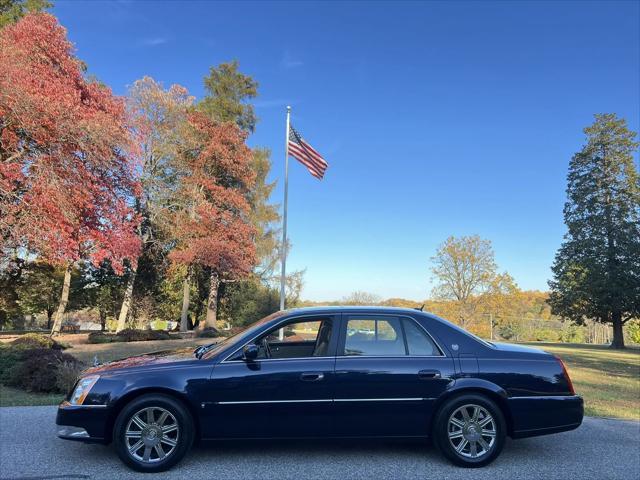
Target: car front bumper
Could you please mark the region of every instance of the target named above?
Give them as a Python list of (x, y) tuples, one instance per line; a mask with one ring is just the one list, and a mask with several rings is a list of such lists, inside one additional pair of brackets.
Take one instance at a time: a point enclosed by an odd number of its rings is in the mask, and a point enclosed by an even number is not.
[(92, 443), (106, 443), (111, 439), (108, 431), (109, 409), (107, 405), (71, 405), (64, 401), (58, 408), (56, 419), (56, 424), (58, 425), (57, 436), (63, 439), (87, 442)]
[(568, 396), (549, 396), (513, 397), (508, 399), (512, 420), (512, 438), (521, 438), (556, 433), (576, 429), (581, 425), (584, 414), (583, 398), (577, 395)]

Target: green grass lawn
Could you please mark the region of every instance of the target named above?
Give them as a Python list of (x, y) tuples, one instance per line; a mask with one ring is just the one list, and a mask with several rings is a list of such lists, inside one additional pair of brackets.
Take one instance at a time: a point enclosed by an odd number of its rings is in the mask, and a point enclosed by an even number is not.
[(30, 393), (23, 390), (8, 387), (0, 384), (0, 407), (15, 406), (28, 406), (51, 405), (57, 405), (63, 400), (64, 394), (52, 394)]
[(114, 360), (156, 351), (190, 347), (194, 348), (199, 345), (208, 344), (223, 339), (201, 338), (184, 339), (132, 342), (122, 342), (99, 344), (78, 343), (68, 342), (72, 347), (64, 351), (69, 353), (88, 365), (92, 365), (95, 356), (101, 364)]
[(631, 348), (621, 351), (613, 350), (604, 346), (577, 344), (543, 343), (528, 343), (531, 345), (557, 355), (565, 362), (577, 394), (583, 396), (585, 403), (585, 414), (591, 416), (600, 416), (640, 420), (640, 348)]

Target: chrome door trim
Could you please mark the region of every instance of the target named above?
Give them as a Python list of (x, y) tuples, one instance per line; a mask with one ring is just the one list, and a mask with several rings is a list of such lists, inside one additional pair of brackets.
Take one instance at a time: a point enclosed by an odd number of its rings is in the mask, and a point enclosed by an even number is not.
[(579, 397), (579, 395), (541, 395), (539, 396), (514, 396), (508, 397), (508, 400), (521, 400), (544, 399), (575, 399)]
[(322, 399), (278, 400), (252, 401), (225, 401), (211, 402), (220, 405), (231, 405), (254, 404), (275, 404), (298, 403), (319, 403), (342, 402), (374, 402), (378, 401), (382, 402), (397, 401), (425, 401), (436, 400), (433, 398), (417, 398), (359, 398), (337, 399)]
[(228, 405), (251, 404), (269, 404), (292, 403), (323, 403), (332, 402), (332, 399), (301, 399), (299, 400), (277, 400), (255, 401), (220, 401), (215, 403), (219, 405)]
[(433, 398), (423, 398), (418, 398), (360, 398), (338, 399), (334, 399), (335, 402), (372, 402), (379, 401), (383, 402), (396, 401), (416, 401), (433, 400)]

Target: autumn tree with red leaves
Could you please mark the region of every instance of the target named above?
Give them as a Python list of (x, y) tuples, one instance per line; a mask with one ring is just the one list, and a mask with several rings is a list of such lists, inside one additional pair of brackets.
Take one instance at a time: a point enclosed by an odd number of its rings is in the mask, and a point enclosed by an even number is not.
[[(173, 211), (173, 235), (177, 247), (169, 254), (172, 261), (190, 268), (197, 265), (211, 269), (210, 284), (206, 320), (201, 322), (197, 328), (216, 327), (218, 286), (222, 280), (227, 281), (248, 275), (255, 264), (255, 230), (249, 218), (250, 210), (247, 195), (255, 180), (255, 175), (251, 167), (252, 153), (245, 143), (245, 134), (235, 124), (214, 122), (198, 112), (189, 115), (189, 129), (187, 136), (186, 148), (181, 154), (183, 177), (176, 197), (181, 207)], [(187, 330), (187, 319), (184, 313), (188, 308), (188, 303), (181, 319), (181, 330)]]
[(97, 264), (108, 259), (116, 271), (121, 272), (125, 258), (135, 262), (141, 244), (135, 230), (137, 219), (129, 204), (139, 188), (134, 173), (130, 152), (132, 145), (124, 101), (114, 96), (108, 87), (84, 77), (81, 62), (74, 56), (72, 44), (67, 40), (65, 31), (50, 14), (29, 14), (17, 23), (0, 30), (0, 249), (23, 249), (54, 265), (63, 266), (65, 273), (60, 302), (54, 318), (53, 333), (59, 332), (68, 299), (72, 267), (78, 262), (87, 260)]

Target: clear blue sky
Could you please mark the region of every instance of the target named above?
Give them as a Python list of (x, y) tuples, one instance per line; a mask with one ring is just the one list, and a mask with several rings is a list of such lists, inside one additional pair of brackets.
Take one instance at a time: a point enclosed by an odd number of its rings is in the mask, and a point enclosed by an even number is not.
[[(640, 122), (640, 2), (620, 2), (379, 2), (327, 3), (159, 2), (147, 1), (85, 2), (55, 0), (54, 14), (58, 16), (90, 71), (122, 95), (133, 81), (147, 74), (166, 84), (181, 83), (199, 98), (203, 94), (202, 79), (210, 66), (233, 59), (260, 84), (257, 113), (261, 120), (249, 143), (272, 149), (275, 179), (283, 178), (285, 104), (293, 107), (292, 123), (331, 163), (324, 181), (318, 182), (293, 160), (290, 172), (289, 234), (294, 247), (289, 260), (290, 269), (307, 268), (304, 298), (318, 300), (336, 299), (360, 289), (386, 297), (427, 298), (431, 289), (429, 259), (446, 236), (478, 234), (492, 241), (500, 268), (511, 273), (522, 288), (546, 290), (553, 258), (564, 232), (562, 216), (568, 160), (583, 145), (583, 129), (597, 112), (614, 112), (626, 118), (636, 132)], [(281, 203), (280, 183), (273, 200)]]

